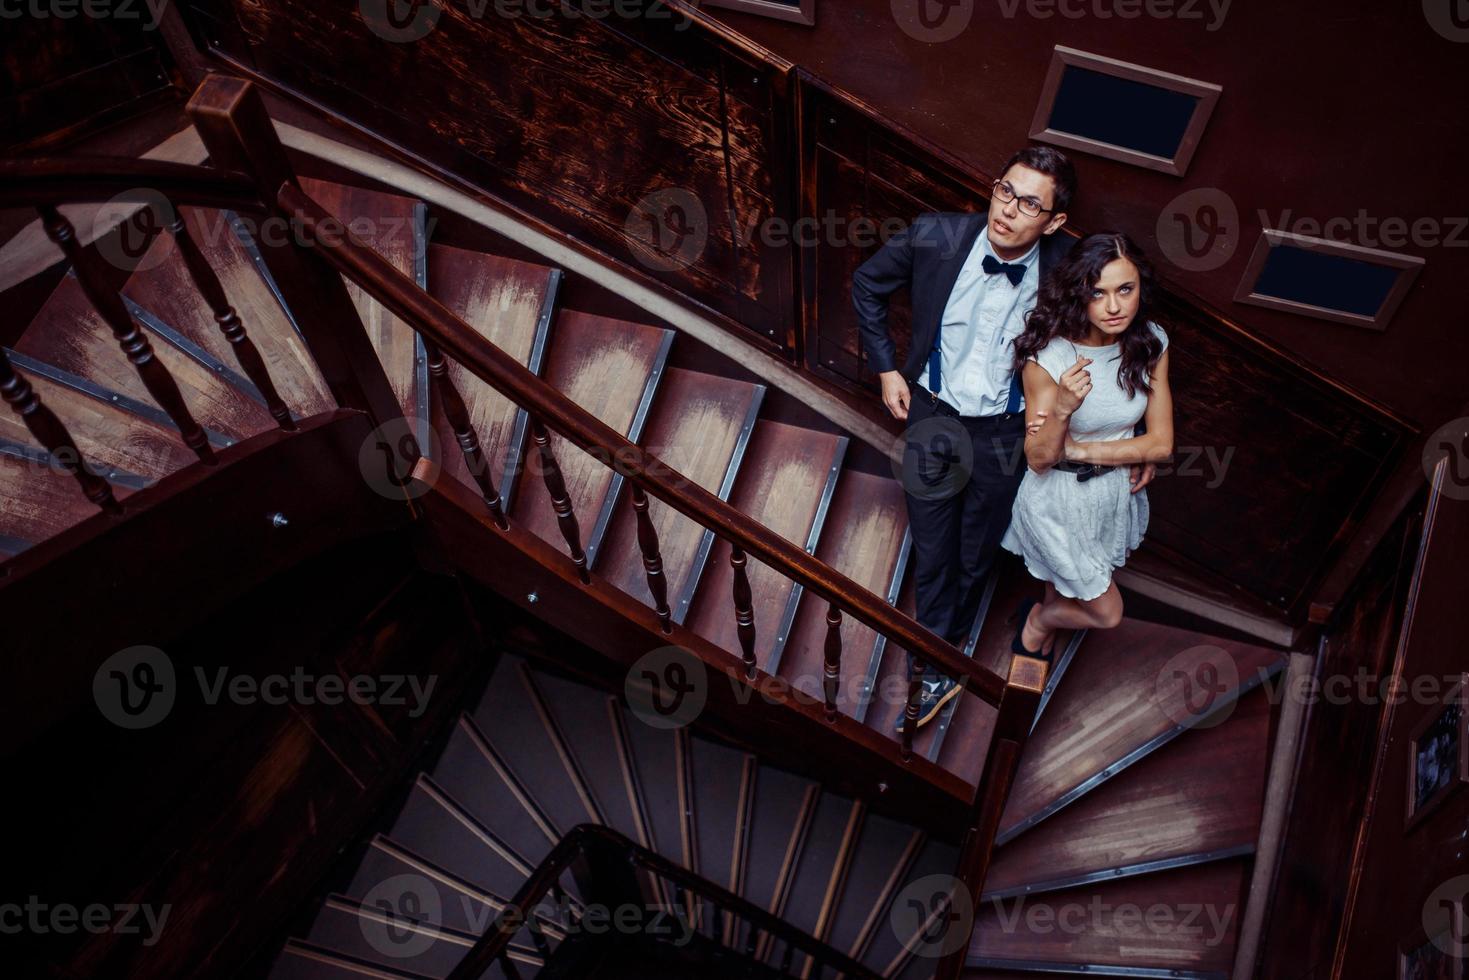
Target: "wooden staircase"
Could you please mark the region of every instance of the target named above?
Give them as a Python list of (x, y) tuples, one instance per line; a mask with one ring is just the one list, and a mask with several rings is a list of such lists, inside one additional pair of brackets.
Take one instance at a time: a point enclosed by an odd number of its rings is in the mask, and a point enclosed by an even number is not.
[[(355, 873), (281, 953), (273, 977), (445, 976), (565, 831), (585, 822), (605, 826), (746, 898), (888, 977), (929, 977), (936, 964), (891, 927), (892, 900), (906, 882), (955, 872), (958, 851), (812, 782), (697, 734), (662, 732), (641, 723), (609, 695), (513, 661), (502, 664), (478, 709), (462, 718), (437, 764), (418, 778), (395, 820), (367, 845)], [(1131, 619), (1104, 636), (1059, 636), (1056, 663), (1002, 823), (965, 967), (975, 978), (1069, 974), (1222, 978), (1230, 966), (1263, 798), (1271, 712), (1262, 681), (1282, 668), (1282, 652)], [(408, 229), (380, 253), (487, 340), (678, 473), (911, 615), (906, 512), (899, 482), (845, 434), (772, 417), (764, 389), (733, 365), (718, 373), (682, 364), (674, 331), (564, 307), (557, 268), (427, 241), (426, 207), (408, 198), (326, 181), (303, 181), (305, 191), (342, 221)], [(73, 278), (67, 277), (7, 354), (14, 369), (65, 422), (84, 455), (113, 483), (120, 498), (201, 463), (150, 395)], [(277, 427), (258, 388), (242, 376), (209, 308), (196, 298), (165, 231), (121, 293), (213, 446), (223, 448)], [(251, 238), (231, 214), (182, 210), (260, 351), (293, 419), (311, 418), (336, 406)], [(528, 413), (450, 358), (446, 370), (464, 401), (510, 522), (567, 555), (564, 520), (543, 491)], [(729, 599), (734, 586), (730, 544), (656, 498), (649, 501), (673, 619), (738, 659), (743, 651)], [(625, 478), (553, 432), (549, 440), (578, 523), (588, 570), (646, 606), (648, 582)], [(0, 557), (15, 555), (95, 515), (95, 509), (11, 412), (0, 427)], [(821, 700), (828, 605), (752, 557), (748, 568), (758, 670)], [(404, 415), (422, 436), (438, 477), (478, 491), (441, 400), (430, 394), (429, 351), (408, 326), (355, 286), (350, 292)], [(908, 694), (905, 651), (853, 617), (843, 619), (839, 712), (890, 741)], [(996, 725), (997, 708), (967, 692), (915, 738), (914, 751), (971, 787), (978, 785)], [(415, 928), (384, 919), (373, 889), (403, 875), (432, 889), (444, 916), (413, 957), (389, 958), (365, 938), (376, 928)], [(963, 653), (1005, 677), (1016, 598), (1036, 589), (1014, 562), (999, 563)], [(1137, 936), (1120, 908), (1172, 908), (1176, 921), (1200, 905), (1204, 923)], [(708, 939), (780, 967), (779, 949), (695, 917)], [(1016, 906), (1088, 910), (1080, 930), (1038, 929)], [(546, 962), (546, 952), (528, 938), (511, 949), (527, 977)], [(1206, 684), (1216, 716), (1199, 715), (1194, 681)]]

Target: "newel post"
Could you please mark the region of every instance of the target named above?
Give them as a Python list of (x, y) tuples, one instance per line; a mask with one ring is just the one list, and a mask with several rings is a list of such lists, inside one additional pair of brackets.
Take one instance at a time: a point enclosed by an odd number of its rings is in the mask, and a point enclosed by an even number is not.
[[(1019, 766), (1020, 758), (1044, 688), (1047, 671), (1046, 661), (1016, 655), (1012, 661), (1008, 679), (999, 704), (995, 729), (977, 790), (975, 803), (961, 849), (957, 874), (959, 886), (967, 890), (970, 908), (977, 914), (980, 908), (980, 898), (991, 861), (1000, 822)], [(934, 980), (958, 980), (967, 956), (974, 919), (969, 917), (964, 942), (940, 960)]]
[(326, 384), (339, 405), (365, 412), (378, 426), (403, 414), (342, 277), (313, 249), (322, 246), (301, 241), (294, 230), (300, 226), (278, 204), (279, 188), (297, 179), (258, 91), (250, 81), (213, 73), (204, 80), (189, 101), (187, 111), (215, 166), (244, 173), (253, 178), (266, 208), (265, 220), (284, 224), (256, 236), (260, 254), (302, 332)]

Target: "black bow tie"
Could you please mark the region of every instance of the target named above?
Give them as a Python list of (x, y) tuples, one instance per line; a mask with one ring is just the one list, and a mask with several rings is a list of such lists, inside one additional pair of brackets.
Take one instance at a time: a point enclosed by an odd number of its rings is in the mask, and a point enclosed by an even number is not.
[(1009, 279), (1013, 286), (1018, 286), (1024, 277), (1027, 268), (1023, 264), (1001, 262), (991, 255), (984, 255), (982, 262), (983, 271), (987, 274), (992, 275), (1003, 272)]

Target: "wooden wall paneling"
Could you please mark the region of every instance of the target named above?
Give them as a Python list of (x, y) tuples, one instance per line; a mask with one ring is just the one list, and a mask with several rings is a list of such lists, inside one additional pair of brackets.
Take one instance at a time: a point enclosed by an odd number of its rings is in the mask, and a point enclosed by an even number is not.
[[(730, 216), (758, 226), (787, 203), (790, 182), (775, 137), (788, 127), (777, 68), (752, 62), (726, 43), (671, 20), (609, 17), (474, 17), (456, 4), (444, 11), (433, 30), (415, 43), (393, 43), (373, 34), (346, 0), (323, 3), (234, 4), (241, 31), (220, 36), (218, 52), (336, 114), (352, 120), (394, 143), (737, 319), (772, 348), (789, 348), (789, 248), (763, 248), (758, 237), (741, 247)], [(226, 22), (216, 0), (189, 8), (201, 31)], [(646, 210), (670, 208), (659, 225), (649, 226)]]
[[(1333, 938), (1344, 912), (1350, 867), (1343, 857), (1349, 852), (1365, 802), (1382, 706), (1360, 699), (1320, 698), (1306, 707), (1296, 766), (1296, 780), (1259, 955), (1260, 980), (1293, 980), (1328, 969)], [(1329, 678), (1354, 678), (1359, 669), (1370, 677), (1383, 677), (1390, 668), (1422, 525), (1421, 505), (1408, 511), (1375, 552), (1353, 593), (1340, 605), (1336, 622), (1328, 625), (1312, 682), (1323, 685)], [(1339, 694), (1341, 681), (1332, 688)]]
[(137, 114), (174, 95), (171, 65), (156, 31), (147, 28), (152, 16), (142, 1), (122, 6), (136, 16), (86, 17), (76, 8), (71, 16), (36, 16), (14, 15), (4, 18), (5, 43), (0, 47), (0, 147), (12, 152), (37, 153), (105, 124)]

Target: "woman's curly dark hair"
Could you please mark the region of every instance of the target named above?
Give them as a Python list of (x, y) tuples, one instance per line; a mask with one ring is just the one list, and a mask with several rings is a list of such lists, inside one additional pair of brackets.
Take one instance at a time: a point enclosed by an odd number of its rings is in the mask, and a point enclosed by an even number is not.
[(1126, 258), (1138, 268), (1140, 297), (1137, 313), (1120, 338), (1119, 383), (1131, 398), (1137, 391), (1151, 392), (1150, 375), (1161, 355), (1163, 346), (1148, 325), (1155, 305), (1156, 283), (1152, 265), (1139, 247), (1127, 235), (1115, 231), (1089, 235), (1074, 246), (1066, 258), (1047, 272), (1039, 288), (1036, 307), (1027, 313), (1023, 332), (1014, 340), (1015, 370), (1022, 370), (1024, 363), (1044, 348), (1057, 336), (1077, 343), (1087, 335), (1089, 324), (1087, 312), (1093, 290), (1107, 264), (1119, 258)]

